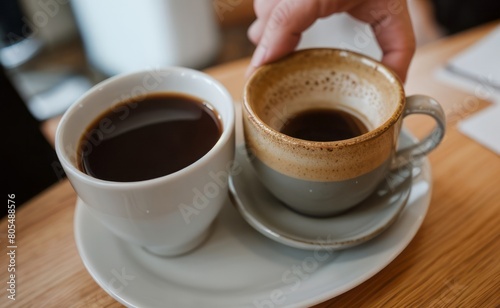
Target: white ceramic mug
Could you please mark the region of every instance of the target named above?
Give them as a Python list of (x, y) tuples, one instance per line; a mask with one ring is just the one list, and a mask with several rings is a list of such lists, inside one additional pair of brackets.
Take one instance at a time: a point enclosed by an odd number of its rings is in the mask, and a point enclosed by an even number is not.
[[(227, 179), (230, 173), (234, 156), (234, 108), (231, 96), (221, 84), (208, 75), (192, 69), (173, 67), (132, 73), (111, 78), (97, 85), (90, 90), (66, 111), (59, 125), (56, 135), (56, 151), (60, 161), (70, 181), (78, 195), (98, 220), (117, 236), (127, 241), (144, 247), (151, 252), (162, 255), (179, 255), (197, 247), (207, 236), (211, 225), (227, 197)], [(77, 151), (80, 139), (91, 122), (117, 104), (132, 97), (139, 101), (145, 94), (167, 92), (184, 93), (208, 102), (216, 109), (223, 127), (222, 134), (213, 148), (197, 161), (179, 171), (154, 179), (132, 182), (115, 182), (98, 179), (83, 172), (78, 168)]]
[(89, 62), (102, 73), (108, 76), (132, 71), (158, 65), (163, 66), (185, 66), (195, 68), (207, 66), (217, 57), (220, 49), (220, 29), (213, 9), (216, 2), (209, 0), (145, 0), (141, 1), (131, 0), (72, 0), (71, 5), (82, 39)]

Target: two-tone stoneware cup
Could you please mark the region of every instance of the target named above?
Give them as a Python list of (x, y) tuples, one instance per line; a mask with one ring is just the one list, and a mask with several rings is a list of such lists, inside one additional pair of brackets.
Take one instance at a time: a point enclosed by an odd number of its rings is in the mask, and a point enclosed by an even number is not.
[[(351, 208), (369, 196), (393, 168), (398, 168), (428, 154), (439, 144), (445, 134), (445, 117), (441, 106), (432, 98), (421, 95), (406, 97), (401, 81), (391, 70), (377, 61), (357, 53), (334, 49), (309, 49), (296, 52), (277, 62), (261, 67), (248, 79), (244, 92), (243, 122), (245, 143), (257, 176), (269, 191), (286, 205), (300, 213), (319, 217), (337, 214)], [(295, 115), (313, 108), (328, 108), (339, 109), (353, 114), (367, 126), (368, 132), (353, 138), (328, 142), (311, 141), (294, 138), (279, 132), (284, 124)], [(411, 114), (425, 114), (435, 119), (436, 125), (429, 135), (409, 148), (396, 151), (403, 118)]]

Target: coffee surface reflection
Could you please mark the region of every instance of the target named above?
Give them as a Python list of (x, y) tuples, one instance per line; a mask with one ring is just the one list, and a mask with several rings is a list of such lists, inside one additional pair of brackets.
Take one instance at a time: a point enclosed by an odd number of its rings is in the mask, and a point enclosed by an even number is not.
[(337, 109), (317, 108), (319, 109), (308, 109), (293, 116), (285, 122), (280, 131), (285, 134), (292, 137), (305, 140), (322, 142), (337, 141), (356, 137), (368, 132), (367, 126), (357, 117), (349, 112)]
[(210, 151), (221, 136), (222, 126), (217, 113), (209, 104), (194, 97), (175, 93), (156, 93), (148, 95), (140, 101), (123, 101), (104, 113), (93, 122), (89, 126), (81, 139), (79, 149), (79, 169), (96, 178), (109, 181), (124, 182), (147, 180), (170, 174), (189, 166)]

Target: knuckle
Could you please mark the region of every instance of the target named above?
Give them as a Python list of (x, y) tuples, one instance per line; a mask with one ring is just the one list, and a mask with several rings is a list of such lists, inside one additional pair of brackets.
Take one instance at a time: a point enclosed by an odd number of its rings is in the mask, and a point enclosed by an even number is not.
[(280, 3), (280, 4), (276, 6), (271, 15), (269, 21), (269, 25), (271, 29), (273, 29), (286, 26), (290, 19), (293, 3), (294, 2), (285, 0)]

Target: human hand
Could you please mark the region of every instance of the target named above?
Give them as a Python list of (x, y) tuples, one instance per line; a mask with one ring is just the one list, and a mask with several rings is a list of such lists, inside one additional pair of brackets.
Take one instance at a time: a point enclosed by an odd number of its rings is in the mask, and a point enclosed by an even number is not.
[(248, 35), (252, 42), (257, 45), (247, 74), (251, 73), (259, 66), (280, 59), (293, 51), (300, 41), (301, 33), (313, 24), (317, 19), (329, 16), (335, 13), (346, 12), (355, 18), (369, 24), (372, 28), (383, 53), (382, 62), (397, 73), (403, 82), (406, 78), (406, 74), (415, 50), (415, 40), (406, 0), (253, 0), (257, 19), (248, 30)]

